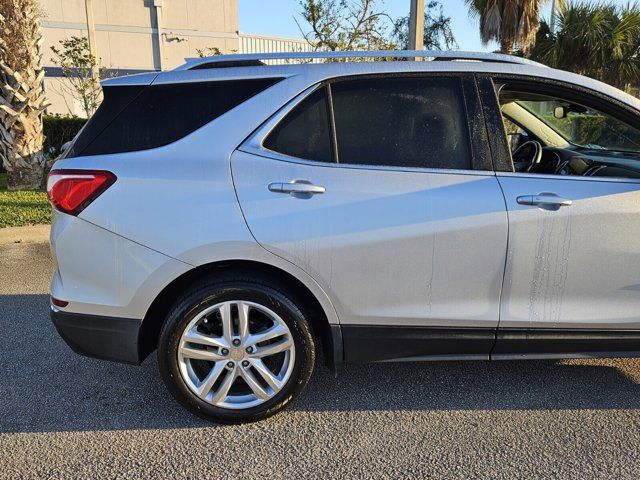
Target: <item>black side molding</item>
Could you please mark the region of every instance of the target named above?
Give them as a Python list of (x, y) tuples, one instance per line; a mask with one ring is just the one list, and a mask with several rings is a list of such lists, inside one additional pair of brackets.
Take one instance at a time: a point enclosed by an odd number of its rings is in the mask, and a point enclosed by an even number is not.
[(459, 358), (489, 359), (489, 354), (494, 344), (496, 332), (495, 328), (463, 328), (407, 326), (341, 325), (345, 362), (366, 362), (385, 361), (409, 359), (414, 360), (434, 358), (448, 359)]
[(635, 330), (603, 330), (581, 329), (534, 329), (500, 328), (497, 334), (497, 340), (490, 357), (497, 359), (504, 358), (549, 357), (558, 358), (575, 356), (596, 357), (631, 357), (640, 356), (640, 331)]
[(329, 325), (330, 341), (330, 348), (325, 348), (325, 363), (331, 370), (336, 377), (340, 366), (344, 363), (343, 340), (342, 329), (340, 325), (331, 324), (333, 325)]
[(65, 341), (76, 353), (86, 356), (118, 362), (138, 365), (142, 362), (138, 349), (138, 334), (142, 324), (142, 320), (71, 313), (51, 309), (51, 316), (53, 323), (61, 336)]

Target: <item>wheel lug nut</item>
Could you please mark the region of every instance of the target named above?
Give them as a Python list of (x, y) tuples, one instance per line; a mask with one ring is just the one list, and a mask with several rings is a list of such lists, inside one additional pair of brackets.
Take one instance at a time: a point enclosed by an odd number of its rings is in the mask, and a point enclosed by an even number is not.
[(247, 367), (249, 366), (249, 361), (245, 360), (242, 362), (242, 366), (246, 368)]
[(253, 347), (250, 346), (246, 348), (246, 352), (248, 353), (252, 353), (253, 351)]
[(229, 350), (225, 348), (221, 349), (221, 354), (223, 355), (227, 355), (229, 352)]
[(232, 342), (234, 346), (239, 346), (241, 343), (242, 342), (238, 339), (234, 339), (233, 342)]
[(229, 369), (234, 368), (235, 365), (234, 362), (230, 361), (228, 363), (227, 361), (227, 366)]

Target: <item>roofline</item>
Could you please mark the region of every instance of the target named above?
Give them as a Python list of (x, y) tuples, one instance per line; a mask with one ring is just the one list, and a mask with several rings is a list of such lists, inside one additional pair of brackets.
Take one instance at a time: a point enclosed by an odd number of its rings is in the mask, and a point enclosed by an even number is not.
[(424, 50), (379, 50), (375, 51), (323, 51), (301, 52), (283, 52), (261, 53), (220, 55), (198, 58), (187, 58), (185, 63), (174, 70), (188, 70), (211, 63), (228, 62), (239, 62), (271, 60), (337, 59), (364, 58), (390, 58), (404, 59), (419, 58), (427, 60), (444, 60), (453, 61), (457, 60), (468, 61), (491, 62), (537, 66), (548, 68), (544, 65), (524, 58), (511, 55), (479, 52)]

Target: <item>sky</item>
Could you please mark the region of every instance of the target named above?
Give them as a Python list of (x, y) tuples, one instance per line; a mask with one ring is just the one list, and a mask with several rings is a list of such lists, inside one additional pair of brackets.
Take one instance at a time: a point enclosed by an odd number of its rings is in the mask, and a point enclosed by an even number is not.
[[(304, 25), (304, 21), (300, 19), (300, 11), (299, 0), (238, 0), (240, 32), (246, 33), (285, 37), (301, 38), (301, 34), (294, 18), (298, 18), (301, 24)], [(478, 51), (491, 51), (497, 49), (497, 44), (490, 44), (486, 47), (482, 46), (479, 36), (477, 20), (469, 17), (468, 9), (463, 0), (440, 0), (443, 7), (444, 15), (452, 18), (452, 30), (461, 50)], [(380, 0), (382, 9), (394, 18), (408, 15), (411, 0)], [(548, 4), (542, 11), (542, 18), (549, 18), (550, 8)]]

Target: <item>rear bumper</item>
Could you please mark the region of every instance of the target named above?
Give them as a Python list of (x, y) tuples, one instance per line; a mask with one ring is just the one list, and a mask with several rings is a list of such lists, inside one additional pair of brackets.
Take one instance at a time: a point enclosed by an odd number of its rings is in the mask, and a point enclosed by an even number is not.
[(139, 331), (142, 324), (141, 320), (91, 315), (65, 312), (55, 309), (51, 309), (51, 316), (53, 323), (60, 335), (65, 341), (76, 353), (91, 357), (129, 364), (140, 364), (142, 360), (139, 353), (138, 344)]

